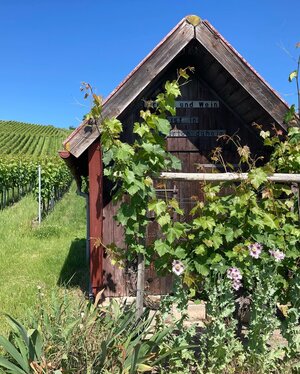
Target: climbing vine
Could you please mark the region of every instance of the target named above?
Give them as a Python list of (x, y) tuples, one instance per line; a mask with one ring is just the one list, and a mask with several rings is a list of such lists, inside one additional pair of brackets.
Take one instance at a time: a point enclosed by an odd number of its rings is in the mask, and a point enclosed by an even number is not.
[[(179, 70), (178, 80), (165, 83), (165, 91), (157, 96), (152, 108), (140, 112), (141, 121), (134, 124), (133, 131), (135, 139), (132, 145), (120, 140), (124, 125), (117, 119), (102, 118), (102, 102), (100, 97), (95, 95), (90, 85), (85, 84), (86, 96), (91, 95), (94, 105), (86, 119), (99, 128), (103, 152), (104, 174), (114, 183), (113, 199), (121, 203), (115, 219), (124, 227), (127, 260), (132, 259), (141, 252), (145, 257), (146, 263), (155, 262), (156, 269), (160, 272), (170, 271), (173, 261), (178, 261), (184, 268), (183, 280), (188, 286), (193, 297), (202, 292), (201, 283), (215, 266), (221, 267), (224, 272), (231, 267), (239, 268), (245, 279), (243, 286), (247, 288), (247, 277), (251, 271), (251, 253), (248, 247), (257, 243), (263, 247), (261, 258), (262, 262), (267, 259), (270, 251), (281, 251), (285, 257), (275, 276), (276, 282), (288, 287), (288, 271), (296, 271), (299, 254), (300, 231), (297, 196), (289, 184), (280, 184), (268, 181), (267, 176), (275, 172), (300, 172), (299, 146), (300, 142), (300, 127), (291, 127), (286, 135), (274, 127), (272, 132), (260, 130), (265, 146), (272, 147), (273, 151), (270, 160), (261, 167), (256, 167), (256, 162), (248, 146), (241, 146), (237, 137), (227, 139), (235, 144), (237, 154), (240, 158), (240, 167), (244, 170), (248, 167), (248, 179), (239, 183), (230, 185), (231, 193), (225, 195), (221, 192), (228, 187), (228, 183), (210, 184), (206, 183), (202, 185), (205, 200), (197, 201), (190, 213), (193, 218), (190, 222), (171, 219), (174, 213), (179, 217), (185, 215), (176, 199), (160, 199), (156, 197), (154, 181), (162, 171), (181, 169), (180, 161), (166, 150), (166, 138), (171, 128), (167, 115), (175, 115), (175, 100), (180, 94), (180, 83), (188, 79), (191, 68)], [(147, 225), (154, 220), (159, 224), (160, 236), (151, 244), (145, 242)], [(215, 162), (224, 162), (219, 147), (212, 157)], [(109, 249), (118, 258), (122, 250), (112, 243)]]

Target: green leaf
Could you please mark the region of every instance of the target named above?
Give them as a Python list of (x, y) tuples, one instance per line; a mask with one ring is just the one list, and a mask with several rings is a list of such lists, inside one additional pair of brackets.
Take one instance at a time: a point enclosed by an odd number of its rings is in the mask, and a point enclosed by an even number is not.
[(194, 265), (197, 272), (202, 275), (205, 276), (207, 276), (209, 273), (209, 269), (206, 265), (198, 263), (197, 261), (194, 261)]
[(224, 234), (227, 242), (230, 243), (232, 240), (233, 242), (234, 236), (234, 230), (230, 227), (226, 227), (224, 231)]
[(166, 205), (165, 201), (161, 200), (153, 200), (148, 203), (148, 210), (153, 211), (159, 216), (160, 215), (164, 212), (166, 211)]
[(185, 214), (183, 213), (185, 212), (181, 209), (180, 209), (178, 201), (174, 198), (170, 200), (169, 199), (168, 205), (169, 203), (169, 206), (175, 210), (175, 212), (181, 215)]
[(253, 170), (248, 174), (248, 175), (250, 182), (255, 189), (258, 189), (263, 183), (267, 181), (267, 173), (261, 168), (257, 168)]
[(103, 125), (109, 128), (110, 133), (114, 135), (114, 136), (118, 135), (122, 132), (123, 128), (122, 124), (118, 119), (114, 118), (109, 118), (111, 119), (105, 119)]
[(263, 129), (260, 133), (260, 136), (264, 139), (266, 139), (270, 137), (270, 131), (263, 131)]
[(207, 253), (206, 247), (205, 246), (201, 244), (202, 245), (197, 246), (195, 249), (195, 254), (203, 256), (204, 255)]
[(221, 235), (218, 235), (215, 231), (214, 234), (212, 237), (213, 245), (215, 249), (217, 249), (223, 244), (223, 240)]
[(11, 371), (10, 372), (10, 373), (17, 374), (26, 374), (30, 373), (28, 368), (28, 371), (25, 371), (20, 368), (8, 360), (2, 357), (0, 357), (0, 367), (3, 367)]
[(195, 219), (194, 220), (193, 222), (196, 227), (202, 227), (203, 229), (207, 229), (211, 232), (216, 224), (215, 220), (211, 217), (199, 217)]
[(295, 104), (291, 105), (291, 106), (287, 112), (284, 117), (284, 122), (287, 123), (288, 123), (294, 119), (296, 111)]
[(171, 82), (167, 81), (165, 85), (166, 93), (167, 95), (171, 95), (175, 97), (177, 97), (181, 94), (179, 86), (177, 82), (175, 81)]
[(125, 143), (121, 143), (119, 148), (117, 150), (115, 157), (118, 160), (124, 160), (122, 161), (128, 160), (130, 159), (133, 154), (134, 156), (134, 150), (129, 144)]
[(113, 159), (113, 152), (110, 148), (109, 150), (103, 152), (103, 162), (105, 166), (109, 165), (109, 164)]
[(158, 222), (160, 226), (164, 226), (170, 223), (171, 222), (171, 218), (169, 214), (167, 213), (163, 215), (161, 215), (157, 218), (157, 222)]
[(210, 263), (213, 264), (221, 262), (223, 259), (223, 258), (220, 254), (216, 253), (217, 254), (213, 254), (210, 258)]
[(129, 184), (134, 183), (136, 179), (135, 176), (134, 172), (132, 170), (126, 169), (125, 168), (124, 176), (124, 180)]
[(266, 212), (263, 216), (263, 222), (266, 226), (271, 228), (272, 229), (276, 229), (277, 227), (277, 225), (274, 220), (272, 215), (267, 213)]
[(118, 221), (119, 222), (124, 226), (127, 224), (128, 220), (129, 219), (136, 220), (137, 217), (135, 207), (131, 204), (122, 203), (118, 211), (116, 216)]
[(142, 148), (148, 153), (151, 153), (155, 151), (155, 145), (151, 143), (147, 142), (143, 142), (142, 144)]
[(213, 241), (210, 239), (204, 239), (203, 241), (206, 246), (209, 247), (213, 247)]
[(0, 344), (4, 349), (19, 365), (25, 372), (28, 372), (29, 370), (28, 359), (27, 357), (23, 357), (20, 353), (14, 346), (13, 344), (2, 336), (0, 336)]
[(189, 77), (188, 73), (187, 75), (186, 69), (184, 69), (180, 68), (178, 72), (179, 75), (185, 79), (188, 79)]
[(295, 70), (291, 72), (288, 78), (288, 81), (291, 82), (292, 82), (292, 80), (298, 76), (298, 74), (297, 70)]
[(141, 124), (137, 122), (137, 123), (134, 124), (134, 127), (133, 132), (137, 134), (141, 137), (143, 137), (145, 134), (150, 132), (150, 131), (149, 127), (145, 124)]
[(166, 119), (158, 118), (157, 121), (157, 129), (164, 135), (168, 135), (171, 129), (171, 127), (170, 122)]
[(151, 371), (153, 368), (151, 366), (144, 364), (137, 364), (136, 367), (139, 373), (140, 372), (144, 372)]
[(174, 254), (176, 258), (181, 259), (181, 260), (186, 258), (187, 253), (186, 253), (185, 249), (181, 247), (177, 247)]
[(160, 239), (158, 240), (156, 240), (154, 246), (155, 251), (157, 252), (159, 256), (163, 256), (164, 255), (170, 251), (170, 249), (169, 245), (165, 242), (164, 242)]
[(168, 155), (168, 156), (171, 162), (171, 168), (177, 170), (181, 170), (182, 168), (182, 164), (180, 159), (179, 159), (175, 156), (171, 154)]
[(16, 331), (18, 335), (20, 335), (23, 339), (26, 345), (29, 346), (29, 339), (27, 333), (27, 331), (23, 325), (14, 318), (7, 314), (5, 314), (6, 318), (7, 318), (8, 322), (12, 327), (14, 331)]
[(291, 187), (286, 185), (282, 185), (280, 188), (280, 190), (286, 194), (288, 196), (292, 195), (293, 193)]
[(134, 184), (130, 186), (127, 190), (128, 194), (132, 196), (137, 193), (140, 189), (140, 187), (136, 184)]
[(43, 342), (42, 337), (40, 333), (37, 329), (33, 329), (28, 331), (28, 336), (30, 337), (29, 352), (29, 356), (31, 360), (40, 360), (42, 355), (43, 349)]
[(179, 239), (182, 234), (184, 233), (185, 227), (182, 223), (178, 222), (175, 222), (173, 226), (169, 228), (166, 236), (168, 241), (171, 243), (174, 242), (175, 239)]

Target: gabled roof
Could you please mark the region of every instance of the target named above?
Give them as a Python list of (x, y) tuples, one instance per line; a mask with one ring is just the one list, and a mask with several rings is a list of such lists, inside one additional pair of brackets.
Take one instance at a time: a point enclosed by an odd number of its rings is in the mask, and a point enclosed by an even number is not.
[[(268, 118), (268, 122), (272, 122), (284, 128), (283, 119), (288, 106), (279, 96), (229, 43), (218, 33), (208, 21), (202, 21), (196, 16), (187, 16), (179, 22), (176, 26), (154, 49), (125, 79), (108, 97), (103, 104), (103, 117), (118, 117), (141, 93), (180, 53), (187, 45), (193, 41), (199, 45), (199, 57), (202, 69), (206, 69), (205, 75), (209, 78), (209, 83), (213, 82), (213, 88), (216, 94), (221, 97), (226, 91), (228, 99), (227, 105), (235, 110), (245, 123), (251, 123), (260, 118)], [(83, 153), (99, 136), (97, 129), (86, 131), (86, 124), (85, 120), (64, 142), (65, 148), (76, 158), (80, 157)], [(216, 77), (222, 71), (222, 77)]]

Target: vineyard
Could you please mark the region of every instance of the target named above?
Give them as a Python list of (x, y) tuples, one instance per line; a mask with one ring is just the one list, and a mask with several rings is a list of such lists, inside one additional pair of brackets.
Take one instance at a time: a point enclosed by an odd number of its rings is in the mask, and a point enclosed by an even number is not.
[(41, 200), (43, 213), (47, 211), (53, 206), (54, 201), (58, 200), (69, 186), (72, 178), (66, 166), (59, 158), (57, 153), (61, 146), (62, 142), (68, 134), (70, 130), (56, 128), (52, 126), (35, 125), (12, 121), (0, 121), (0, 209), (4, 208), (8, 205), (18, 200), (29, 191), (33, 191), (37, 196), (38, 192), (38, 166), (41, 165)]
[(61, 147), (62, 141), (66, 138), (69, 133), (69, 130), (56, 128), (52, 126), (37, 125), (24, 123), (13, 121), (0, 121), (0, 156), (7, 155), (24, 155), (33, 157), (56, 156), (58, 151)]

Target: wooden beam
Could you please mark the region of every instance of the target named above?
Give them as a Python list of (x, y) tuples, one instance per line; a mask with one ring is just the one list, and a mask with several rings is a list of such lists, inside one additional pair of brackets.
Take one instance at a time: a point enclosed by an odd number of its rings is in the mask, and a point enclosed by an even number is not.
[(103, 285), (103, 245), (102, 247), (103, 239), (103, 175), (102, 154), (100, 144), (97, 140), (89, 147), (88, 152), (89, 182), (89, 210), (90, 230), (89, 234), (90, 252), (89, 264), (90, 268), (90, 290), (95, 297)]
[[(186, 181), (197, 181), (218, 182), (248, 180), (248, 173), (180, 173), (164, 172), (160, 174), (159, 179), (171, 180)], [(275, 174), (268, 176), (267, 179), (269, 181), (281, 183), (300, 183), (300, 174), (295, 174), (275, 173)]]

